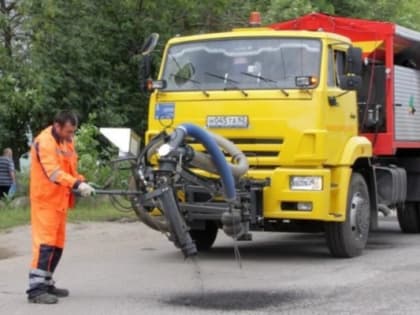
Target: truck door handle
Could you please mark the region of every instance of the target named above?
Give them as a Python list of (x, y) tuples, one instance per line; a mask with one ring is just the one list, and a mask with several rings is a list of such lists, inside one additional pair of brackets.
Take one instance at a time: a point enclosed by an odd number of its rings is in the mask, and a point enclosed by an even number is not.
[(357, 116), (353, 113), (351, 113), (350, 116), (351, 119), (356, 119)]
[(330, 106), (338, 106), (338, 104), (336, 96), (328, 96), (328, 102)]

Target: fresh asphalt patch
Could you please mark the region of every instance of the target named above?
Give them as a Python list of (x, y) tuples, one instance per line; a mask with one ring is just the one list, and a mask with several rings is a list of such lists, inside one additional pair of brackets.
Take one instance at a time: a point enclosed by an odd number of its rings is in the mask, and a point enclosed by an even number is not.
[(298, 299), (305, 298), (301, 295), (293, 292), (281, 292), (254, 290), (240, 290), (236, 291), (190, 292), (174, 295), (163, 301), (166, 304), (175, 306), (190, 307), (206, 310), (240, 311), (247, 311), (258, 310), (275, 306), (278, 307), (284, 305), (296, 303)]

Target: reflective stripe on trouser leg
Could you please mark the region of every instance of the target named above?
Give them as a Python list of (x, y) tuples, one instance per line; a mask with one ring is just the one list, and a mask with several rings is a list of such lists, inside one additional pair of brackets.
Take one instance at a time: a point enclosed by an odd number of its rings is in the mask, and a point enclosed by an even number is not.
[(29, 275), (29, 286), (30, 290), (33, 290), (37, 288), (44, 287), (48, 285), (49, 281), (48, 279), (51, 279), (52, 275), (52, 273), (39, 269), (31, 269)]
[(55, 247), (43, 244), (39, 248), (37, 268), (30, 271), (29, 276), (29, 291), (40, 290), (45, 290), (45, 287), (53, 284), (52, 279), (52, 266), (54, 259), (54, 255)]

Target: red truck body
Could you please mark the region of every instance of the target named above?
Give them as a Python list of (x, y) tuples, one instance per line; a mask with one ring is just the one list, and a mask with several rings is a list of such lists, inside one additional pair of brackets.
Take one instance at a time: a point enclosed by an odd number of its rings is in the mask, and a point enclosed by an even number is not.
[[(355, 46), (362, 48), (364, 57), (372, 64), (381, 64), (384, 71), (384, 109), (386, 118), (382, 130), (373, 132), (361, 129), (361, 133), (372, 141), (374, 148), (374, 155), (379, 156), (392, 156), (402, 151), (420, 149), (420, 80), (418, 82), (420, 65), (420, 33), (392, 23), (334, 16), (317, 13), (313, 13), (292, 20), (273, 24), (269, 27), (278, 30), (298, 30), (323, 31), (340, 34), (351, 39)], [(400, 67), (401, 62), (412, 62), (410, 69)], [(369, 81), (363, 84), (371, 84), (375, 77), (374, 69), (369, 76)]]

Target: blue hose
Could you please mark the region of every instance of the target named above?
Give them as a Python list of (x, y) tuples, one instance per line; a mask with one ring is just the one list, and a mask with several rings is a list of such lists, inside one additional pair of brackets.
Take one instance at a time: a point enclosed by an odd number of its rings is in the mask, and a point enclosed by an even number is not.
[(176, 128), (183, 131), (188, 135), (194, 138), (204, 145), (211, 157), (213, 162), (217, 169), (219, 174), (220, 174), (225, 192), (225, 196), (228, 201), (232, 201), (236, 199), (236, 194), (234, 178), (231, 169), (226, 161), (225, 156), (219, 148), (216, 142), (211, 135), (205, 130), (195, 125), (191, 124), (182, 124)]

